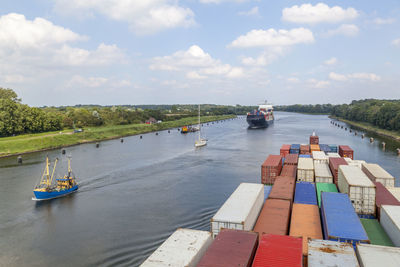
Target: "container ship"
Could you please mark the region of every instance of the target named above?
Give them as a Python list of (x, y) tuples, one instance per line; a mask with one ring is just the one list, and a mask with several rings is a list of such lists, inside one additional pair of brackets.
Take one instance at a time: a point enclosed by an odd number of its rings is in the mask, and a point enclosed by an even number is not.
[(255, 267), (270, 266), (281, 267), (375, 266), (396, 267), (400, 266), (400, 187), (395, 187), (393, 176), (377, 164), (354, 159), (354, 150), (345, 145), (319, 144), (319, 137), (313, 134), (308, 144), (284, 144), (276, 155), (269, 155), (261, 166), (261, 183), (241, 183), (211, 219), (209, 231), (186, 229), (178, 229), (141, 265), (142, 267), (159, 266), (182, 266), (215, 267), (250, 266)]
[(268, 127), (269, 124), (273, 123), (274, 119), (273, 111), (273, 107), (271, 104), (267, 104), (267, 102), (258, 106), (258, 110), (255, 110), (252, 112), (247, 113), (247, 122), (250, 128), (254, 129), (259, 128), (264, 128)]

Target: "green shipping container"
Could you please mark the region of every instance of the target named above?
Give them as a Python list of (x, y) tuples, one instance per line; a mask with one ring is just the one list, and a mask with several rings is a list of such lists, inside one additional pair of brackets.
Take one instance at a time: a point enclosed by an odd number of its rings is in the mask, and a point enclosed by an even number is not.
[(371, 244), (375, 245), (390, 246), (394, 246), (394, 245), (389, 237), (378, 221), (379, 220), (373, 219), (360, 219), (361, 222), (368, 236), (371, 243)]
[(321, 192), (338, 192), (336, 185), (332, 183), (316, 183), (316, 187), (318, 202), (319, 207), (321, 207)]

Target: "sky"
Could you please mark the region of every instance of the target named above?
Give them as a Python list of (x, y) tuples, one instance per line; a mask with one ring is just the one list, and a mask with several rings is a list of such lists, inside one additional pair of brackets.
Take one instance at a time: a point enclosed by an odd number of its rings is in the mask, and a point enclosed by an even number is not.
[(348, 103), (353, 100), (369, 98), (400, 99), (400, 4), (399, 0), (375, 1), (294, 1), (232, 0), (8, 0), (1, 0), (0, 7), (0, 87), (11, 88), (17, 92), (23, 103), (33, 106), (54, 106), (84, 104), (116, 105), (125, 104), (190, 104), (201, 103), (255, 105), (265, 100), (277, 105), (287, 104)]

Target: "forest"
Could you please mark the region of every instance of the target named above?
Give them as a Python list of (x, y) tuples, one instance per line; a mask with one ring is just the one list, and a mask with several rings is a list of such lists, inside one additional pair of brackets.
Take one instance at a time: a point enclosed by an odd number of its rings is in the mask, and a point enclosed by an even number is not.
[[(28, 133), (37, 133), (75, 128), (81, 128), (93, 126), (118, 125), (126, 125), (130, 124), (143, 123), (150, 118), (163, 121), (171, 121), (188, 117), (198, 116), (198, 105), (122, 105), (114, 106), (84, 105), (53, 107), (32, 107), (21, 103), (21, 100), (15, 92), (11, 89), (0, 88), (0, 137), (10, 136)], [(202, 115), (217, 115), (244, 114), (257, 107), (239, 106), (241, 105), (231, 106), (205, 104), (200, 106)]]
[(363, 100), (354, 100), (349, 104), (333, 105), (329, 104), (319, 105), (300, 105), (278, 106), (274, 109), (277, 110), (295, 112), (321, 114), (329, 114), (336, 117), (358, 122), (365, 122), (383, 129), (398, 131), (400, 130), (400, 100), (387, 100), (365, 99)]

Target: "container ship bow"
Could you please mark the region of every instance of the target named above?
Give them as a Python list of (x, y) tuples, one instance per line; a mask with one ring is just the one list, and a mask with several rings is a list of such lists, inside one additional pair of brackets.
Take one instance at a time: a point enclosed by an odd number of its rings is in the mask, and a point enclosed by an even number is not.
[(260, 104), (257, 111), (256, 109), (252, 112), (247, 113), (247, 122), (249, 126), (249, 128), (255, 129), (256, 128), (264, 128), (268, 127), (268, 125), (273, 123), (274, 119), (273, 110), (273, 106), (270, 104), (264, 103), (266, 104)]

